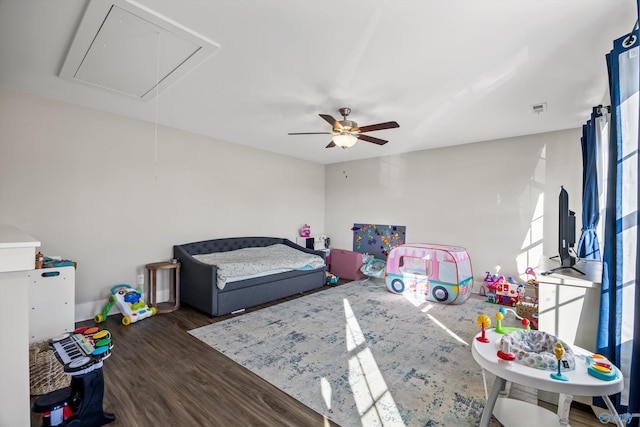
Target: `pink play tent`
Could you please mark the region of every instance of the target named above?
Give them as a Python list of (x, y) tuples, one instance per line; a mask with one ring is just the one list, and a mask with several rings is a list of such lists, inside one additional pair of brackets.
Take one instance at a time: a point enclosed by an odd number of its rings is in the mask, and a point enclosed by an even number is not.
[(410, 293), (419, 299), (450, 304), (463, 304), (471, 294), (473, 279), (471, 261), (466, 249), (457, 246), (415, 243), (413, 244), (403, 244), (392, 248), (387, 257), (385, 273), (385, 282), (390, 292), (401, 294)]

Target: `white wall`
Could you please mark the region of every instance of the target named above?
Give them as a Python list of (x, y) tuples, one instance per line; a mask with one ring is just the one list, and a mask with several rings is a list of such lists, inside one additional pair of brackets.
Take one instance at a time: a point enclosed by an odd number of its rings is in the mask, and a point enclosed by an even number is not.
[(156, 151), (153, 124), (57, 102), (0, 87), (0, 223), (15, 226), (41, 240), (44, 254), (61, 256), (79, 262), (76, 277), (76, 320), (87, 319), (102, 310), (112, 286), (123, 282), (133, 285), (147, 263), (169, 259), (174, 244), (221, 237), (263, 235), (287, 237), (294, 240), (301, 224), (310, 223), (313, 231), (331, 236), (332, 247), (351, 249), (353, 223), (407, 225), (407, 241), (464, 245), (470, 252), (477, 281), (499, 265), (503, 274), (514, 275), (535, 264), (540, 254), (557, 252), (557, 196), (561, 184), (570, 192), (570, 208), (576, 212), (579, 234), (581, 178), (580, 129), (569, 130), (330, 165), (319, 165), (160, 126)]
[(351, 229), (355, 223), (402, 225), (407, 227), (407, 243), (435, 243), (457, 245), (467, 248), (472, 260), (476, 283), (482, 280), (486, 271), (497, 272), (515, 277), (529, 266), (535, 266), (542, 253), (553, 255), (557, 254), (558, 197), (560, 186), (564, 185), (570, 196), (570, 207), (577, 214), (577, 237), (581, 227), (581, 208), (582, 166), (580, 142), (581, 129), (570, 130), (429, 150), (365, 160), (334, 164), (326, 167), (326, 231), (334, 248), (351, 249), (353, 236)]
[(103, 309), (113, 285), (127, 283), (135, 287), (137, 275), (145, 272), (144, 264), (170, 259), (173, 245), (212, 238), (256, 235), (284, 237), (295, 241), (298, 228), (307, 222), (320, 232), (324, 222), (324, 166), (159, 126), (156, 148), (153, 124), (53, 101), (0, 87), (0, 223), (14, 226), (39, 239), (44, 255), (58, 255), (78, 262), (76, 277), (76, 320), (91, 318)]

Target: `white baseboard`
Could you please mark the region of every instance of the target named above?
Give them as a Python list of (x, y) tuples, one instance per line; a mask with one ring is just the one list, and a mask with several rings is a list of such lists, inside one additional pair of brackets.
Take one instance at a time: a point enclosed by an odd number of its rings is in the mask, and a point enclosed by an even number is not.
[[(95, 315), (102, 313), (108, 301), (108, 296), (102, 301), (94, 301), (75, 305), (75, 322), (80, 322), (93, 319)], [(165, 290), (158, 290), (157, 295), (157, 302), (169, 301), (169, 289)], [(114, 305), (109, 312), (108, 316), (116, 314), (120, 315), (121, 312), (117, 305)], [(143, 294), (143, 301), (147, 302), (148, 300), (145, 294)]]

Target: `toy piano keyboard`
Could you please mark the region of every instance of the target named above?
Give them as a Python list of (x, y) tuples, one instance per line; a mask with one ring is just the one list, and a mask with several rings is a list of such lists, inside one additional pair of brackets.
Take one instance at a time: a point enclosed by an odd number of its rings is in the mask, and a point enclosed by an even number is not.
[(64, 367), (64, 372), (69, 375), (76, 376), (87, 373), (99, 368), (103, 365), (102, 361), (111, 355), (111, 350), (113, 346), (110, 333), (106, 330), (100, 330), (96, 327), (91, 328), (83, 327), (75, 330), (71, 333), (66, 333), (51, 339), (49, 344), (58, 360)]
[(609, 381), (615, 380), (618, 376), (616, 367), (604, 356), (597, 354), (593, 354), (585, 359), (588, 365), (587, 371), (589, 375), (602, 380)]

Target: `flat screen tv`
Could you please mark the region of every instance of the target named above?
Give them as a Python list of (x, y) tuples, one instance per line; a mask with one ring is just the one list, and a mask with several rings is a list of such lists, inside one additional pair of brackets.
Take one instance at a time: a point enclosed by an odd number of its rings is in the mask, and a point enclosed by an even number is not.
[(561, 186), (559, 197), (559, 218), (558, 241), (558, 255), (551, 258), (558, 258), (560, 262), (559, 267), (543, 272), (544, 276), (566, 268), (572, 269), (581, 274), (585, 274), (583, 272), (574, 267), (577, 259), (573, 250), (576, 243), (576, 222), (575, 213), (569, 209), (569, 196), (567, 191)]
[(569, 199), (568, 192), (561, 186), (559, 197), (559, 222), (558, 245), (558, 253), (560, 261), (560, 267), (569, 268), (574, 266), (576, 262), (576, 258), (572, 254), (570, 250), (573, 249), (576, 243), (576, 226), (575, 213), (569, 209)]

